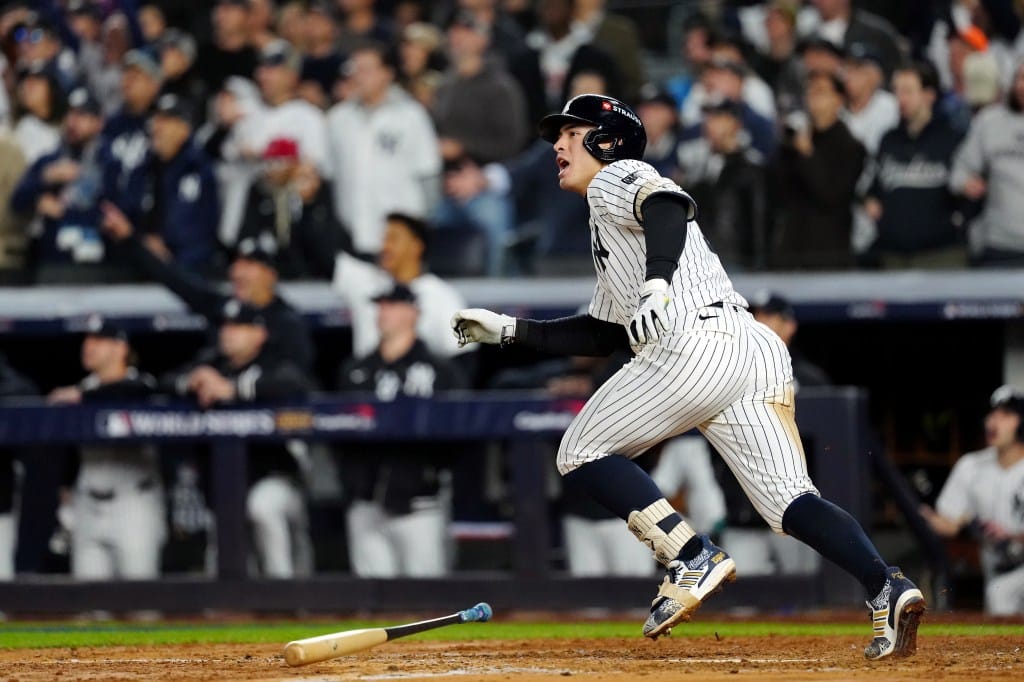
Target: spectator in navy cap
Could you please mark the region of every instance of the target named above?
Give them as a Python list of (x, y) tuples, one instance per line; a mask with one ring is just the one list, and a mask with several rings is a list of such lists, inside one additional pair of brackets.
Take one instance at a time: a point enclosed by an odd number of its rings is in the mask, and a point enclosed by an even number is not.
[(113, 270), (99, 231), (99, 217), (100, 169), (97, 156), (103, 121), (99, 104), (85, 88), (77, 88), (68, 96), (68, 111), (64, 118), (60, 142), (56, 150), (41, 157), (23, 173), (11, 196), (11, 208), (16, 214), (38, 218), (40, 229), (35, 238), (30, 265), (33, 279), (40, 283), (106, 282), (124, 279), (124, 275)]
[(157, 54), (148, 48), (140, 48), (127, 51), (122, 60), (121, 90), (124, 102), (120, 110), (108, 119), (104, 128), (99, 157), (103, 175), (103, 195), (120, 206), (127, 207), (141, 199), (125, 191), (131, 186), (131, 178), (141, 172), (150, 147), (150, 139), (147, 131), (148, 119), (162, 86), (163, 74)]
[(673, 97), (666, 91), (643, 91), (641, 100), (636, 107), (636, 112), (643, 124), (647, 137), (643, 160), (655, 167), (662, 176), (674, 177), (678, 170), (677, 149), (680, 137), (679, 107)]
[(216, 269), (216, 231), (219, 218), (218, 190), (212, 162), (193, 140), (193, 110), (191, 104), (171, 93), (158, 97), (148, 125), (150, 153), (126, 178), (119, 201), (105, 203), (103, 209), (106, 216), (117, 215), (137, 226), (144, 236), (147, 246), (162, 257), (189, 271), (209, 274)]
[(873, 45), (865, 43), (853, 43), (847, 50), (843, 75), (847, 96), (843, 119), (850, 131), (865, 147), (870, 157), (875, 157), (881, 137), (899, 122), (899, 107), (895, 96), (884, 88), (885, 76), (881, 55)]
[(196, 111), (195, 123), (200, 125), (205, 119), (205, 106), (207, 95), (204, 82), (196, 71), (197, 45), (192, 35), (172, 27), (164, 32), (159, 43), (159, 51), (161, 67), (164, 74), (162, 94), (173, 94), (191, 103)]

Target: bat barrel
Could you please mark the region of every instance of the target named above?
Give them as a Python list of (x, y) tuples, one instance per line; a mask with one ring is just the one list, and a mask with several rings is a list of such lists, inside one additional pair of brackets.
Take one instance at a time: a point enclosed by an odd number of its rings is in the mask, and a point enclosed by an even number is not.
[(384, 628), (369, 628), (328, 634), (294, 641), (287, 644), (284, 651), (285, 661), (292, 666), (298, 666), (326, 660), (372, 647), (387, 641), (389, 637)]

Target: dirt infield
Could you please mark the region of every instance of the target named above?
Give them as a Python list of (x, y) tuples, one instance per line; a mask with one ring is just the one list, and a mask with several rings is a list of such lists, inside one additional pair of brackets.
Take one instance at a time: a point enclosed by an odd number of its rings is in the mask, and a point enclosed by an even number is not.
[(540, 640), (460, 642), (394, 641), (359, 654), (300, 668), (288, 668), (281, 656), (281, 645), (192, 645), (0, 651), (0, 682), (37, 682), (59, 680), (116, 680), (120, 681), (209, 680), (293, 681), (354, 680), (452, 680), (537, 682), (570, 678), (607, 682), (648, 679), (731, 680), (756, 676), (758, 681), (875, 679), (894, 680), (1024, 679), (1024, 641), (1017, 637), (929, 637), (923, 631), (917, 657), (872, 665), (862, 659), (863, 637), (828, 637), (664, 638), (654, 643), (639, 637), (634, 639)]

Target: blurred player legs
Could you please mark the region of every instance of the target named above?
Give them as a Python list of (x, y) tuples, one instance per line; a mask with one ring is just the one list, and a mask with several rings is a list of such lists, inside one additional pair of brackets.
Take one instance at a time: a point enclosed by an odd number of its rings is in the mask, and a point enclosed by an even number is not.
[(74, 523), (71, 533), (71, 572), (78, 579), (97, 580), (118, 578), (127, 579), (154, 579), (159, 575), (161, 549), (166, 537), (164, 501), (162, 487), (151, 482), (148, 487), (128, 487), (98, 495), (94, 490), (78, 488), (75, 493), (73, 505)]
[(618, 517), (594, 520), (571, 515), (563, 518), (563, 530), (569, 573), (575, 577), (618, 576), (653, 576), (658, 565), (653, 558), (651, 550), (643, 544), (637, 542), (635, 537)]
[(353, 572), (360, 577), (437, 577), (445, 574), (447, 570), (448, 547), (447, 534), (449, 516), (440, 498), (413, 498), (411, 511), (407, 514), (396, 515), (388, 512), (379, 503), (362, 500), (353, 501), (347, 513), (346, 523), (349, 555)]
[(2, 513), (0, 516), (0, 580), (11, 580), (14, 576), (14, 560), (16, 525), (13, 513)]
[(252, 524), (255, 549), (264, 577), (287, 578), (312, 575), (314, 565), (312, 542), (309, 536), (309, 521), (302, 492), (292, 477), (282, 474), (270, 474), (253, 483), (247, 498), (247, 515)]
[(816, 572), (820, 564), (820, 557), (814, 550), (794, 538), (773, 533), (765, 529), (756, 528), (727, 528), (722, 532), (721, 545), (726, 547), (744, 576), (781, 574), (786, 575), (810, 575)]

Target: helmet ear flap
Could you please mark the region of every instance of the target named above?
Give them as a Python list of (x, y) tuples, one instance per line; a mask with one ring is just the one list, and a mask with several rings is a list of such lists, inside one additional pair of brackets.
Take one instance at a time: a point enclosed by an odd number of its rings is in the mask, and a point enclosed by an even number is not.
[[(585, 149), (593, 156), (599, 160), (605, 162), (612, 162), (618, 159), (616, 148), (621, 142), (618, 136), (603, 130), (599, 127), (588, 132), (584, 138), (583, 143)], [(610, 144), (606, 149), (600, 146)]]

